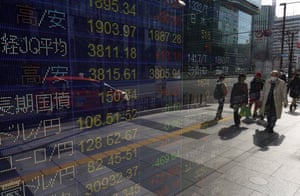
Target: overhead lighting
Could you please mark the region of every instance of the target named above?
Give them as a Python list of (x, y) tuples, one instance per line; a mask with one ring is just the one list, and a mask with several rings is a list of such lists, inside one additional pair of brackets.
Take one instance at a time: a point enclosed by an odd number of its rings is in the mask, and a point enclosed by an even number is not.
[(181, 8), (186, 6), (186, 3), (182, 0), (174, 0), (173, 2), (172, 0), (172, 3), (169, 4), (174, 8)]
[(186, 6), (186, 3), (182, 0), (177, 0), (177, 1), (182, 7)]

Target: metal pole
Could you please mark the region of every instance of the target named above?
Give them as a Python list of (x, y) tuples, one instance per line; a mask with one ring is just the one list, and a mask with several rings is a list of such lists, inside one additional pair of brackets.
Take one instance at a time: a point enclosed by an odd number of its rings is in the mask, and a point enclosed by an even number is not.
[(282, 6), (283, 4), (284, 8), (283, 17), (282, 32), (281, 48), (280, 63), (280, 70), (282, 70), (283, 58), (283, 54), (284, 42), (285, 32), (285, 28), (286, 12), (286, 3), (281, 3), (280, 6)]
[(296, 33), (292, 32), (291, 33), (291, 40), (290, 40), (291, 42), (289, 50), (290, 49), (289, 57), (289, 61), (288, 74), (288, 81), (289, 83), (292, 77), (292, 70), (293, 54), (293, 50), (294, 38), (294, 34)]

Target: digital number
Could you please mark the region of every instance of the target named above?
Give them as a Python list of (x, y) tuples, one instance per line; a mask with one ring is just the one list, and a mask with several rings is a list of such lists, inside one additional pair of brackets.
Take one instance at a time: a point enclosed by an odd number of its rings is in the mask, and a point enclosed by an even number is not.
[(93, 19), (89, 19), (88, 21), (89, 27), (90, 32), (93, 33), (95, 32), (99, 34), (102, 34), (118, 36), (130, 37), (134, 37), (136, 32), (136, 26), (132, 25), (126, 25), (128, 24), (120, 25), (116, 22), (104, 21), (99, 19), (94, 21)]
[(105, 145), (110, 146), (118, 144), (120, 144), (122, 140), (126, 140), (128, 141), (136, 139), (136, 135), (137, 129), (133, 129), (125, 131), (125, 133), (123, 136), (120, 132), (116, 132), (108, 135), (106, 137)]
[(119, 144), (124, 140), (129, 141), (134, 140), (136, 139), (137, 129), (135, 128), (136, 129), (132, 129), (121, 132), (115, 132), (110, 134), (105, 137), (98, 136), (84, 140), (79, 141), (78, 145), (80, 153), (89, 152), (94, 150), (98, 150), (105, 147), (114, 145)]
[(123, 152), (118, 152), (110, 156), (109, 155), (108, 162), (107, 164), (112, 166), (118, 164), (119, 164), (124, 160), (130, 161), (131, 160), (137, 158), (137, 149), (131, 149), (127, 150), (128, 151), (121, 153)]
[(79, 124), (79, 128), (82, 130), (83, 129), (88, 129), (96, 127), (98, 127), (106, 125), (111, 125), (111, 124), (119, 122), (120, 118), (120, 114), (117, 112), (115, 113), (106, 113), (105, 117), (104, 115), (104, 119), (103, 121), (102, 118), (103, 116), (100, 114), (93, 115), (89, 115), (85, 117), (79, 117), (76, 122)]
[(166, 164), (171, 161), (175, 160), (177, 157), (178, 155), (179, 157), (179, 151), (174, 152), (176, 153), (162, 155), (158, 157), (154, 163), (153, 162), (152, 166), (157, 167), (159, 167)]
[(151, 40), (155, 41), (166, 42), (170, 42), (176, 44), (181, 44), (182, 42), (182, 38), (181, 34), (175, 33), (165, 32), (167, 31), (155, 30), (151, 29), (150, 31), (149, 29), (149, 36)]
[[(121, 58), (132, 59), (136, 59), (137, 55), (137, 51), (135, 47), (130, 47), (132, 48), (127, 47), (122, 50), (117, 46), (106, 45), (100, 44), (95, 44), (89, 43), (88, 46), (89, 51), (88, 52), (88, 56), (90, 57), (109, 58)], [(123, 56), (124, 55), (126, 56)]]
[(204, 40), (211, 40), (211, 32), (210, 31), (202, 30), (201, 31), (201, 38)]
[(91, 183), (86, 184), (85, 186), (86, 188), (89, 192), (86, 193), (86, 195), (90, 195), (90, 193), (97, 193), (110, 187), (116, 186), (116, 185), (121, 183), (124, 181), (124, 177), (125, 178), (129, 179), (134, 177), (138, 174), (137, 173), (138, 166), (134, 166), (132, 167), (127, 169), (122, 172), (114, 173), (108, 176), (106, 176)]
[(230, 58), (228, 57), (216, 56), (215, 58), (215, 62), (218, 64), (224, 65), (228, 65), (230, 62)]
[(126, 47), (124, 50), (125, 54), (126, 54), (126, 58), (129, 59), (136, 59), (137, 55), (137, 53), (136, 48), (132, 47), (134, 48), (130, 48)]
[[(137, 149), (135, 148), (133, 149), (129, 149), (124, 152), (120, 152), (114, 153), (115, 154), (109, 156), (107, 160), (107, 163), (104, 163), (103, 159), (101, 158), (97, 158), (97, 160), (93, 160), (88, 162), (87, 169), (88, 169), (88, 173), (92, 173), (97, 172), (103, 169), (105, 164), (109, 165), (113, 166), (112, 165), (120, 164), (123, 161), (129, 161), (133, 159), (137, 158)], [(112, 146), (114, 144), (113, 142)]]
[(173, 51), (163, 50), (159, 50), (161, 51), (156, 51), (155, 56), (156, 56), (156, 60), (165, 61), (180, 61), (181, 63), (182, 59), (182, 52), (180, 51)]
[(181, 44), (182, 42), (182, 38), (181, 34), (175, 34), (175, 32), (172, 36), (172, 41), (170, 42), (177, 44)]
[(115, 132), (117, 133), (109, 134), (106, 138), (106, 143), (108, 146), (117, 145), (115, 144), (120, 144), (122, 139), (121, 134), (119, 132)]
[(161, 31), (157, 30), (150, 30), (149, 33), (151, 40), (159, 41), (163, 42), (167, 42), (169, 41), (170, 33), (170, 32)]
[(79, 125), (80, 129), (86, 129), (96, 127), (102, 126), (102, 116), (99, 114), (92, 116), (86, 116), (85, 118), (81, 117), (76, 121), (80, 124)]
[(105, 92), (101, 92), (97, 95), (100, 96), (101, 102), (104, 103), (117, 103), (122, 101), (122, 93), (120, 91), (116, 91), (110, 90)]
[(93, 182), (93, 183), (86, 184), (86, 189), (91, 193), (96, 193), (106, 189), (110, 187), (114, 186), (123, 182), (123, 176), (121, 172), (118, 172), (102, 178)]
[(86, 140), (81, 140), (78, 144), (80, 152), (87, 152), (95, 150), (98, 150), (103, 147), (103, 138), (99, 136), (95, 138), (91, 138)]
[(108, 11), (111, 11), (117, 13), (121, 13), (127, 15), (131, 15), (135, 16), (136, 14), (136, 5), (134, 4), (130, 4), (127, 2), (125, 2), (119, 3), (119, 0), (90, 0), (89, 6), (92, 8), (101, 9)]
[(106, 68), (108, 69), (102, 68), (91, 68), (90, 67), (89, 72), (91, 75), (90, 79), (101, 80), (113, 80), (117, 81), (122, 80), (136, 80), (136, 69), (125, 68), (122, 70), (119, 68)]
[(92, 173), (97, 172), (103, 169), (104, 168), (103, 163), (103, 159), (100, 158), (94, 161), (89, 161), (88, 164), (88, 173)]
[(135, 177), (137, 174), (138, 166), (134, 166), (130, 168), (129, 168), (125, 171), (123, 175), (128, 179)]
[(124, 90), (128, 96), (129, 100), (137, 100), (137, 90), (135, 89), (124, 89)]
[(111, 196), (131, 196), (138, 195), (140, 193), (141, 189), (140, 185), (139, 184), (135, 184), (131, 186), (124, 189), (119, 193), (115, 193)]
[(136, 139), (137, 128), (136, 130), (136, 128), (134, 129), (126, 130), (125, 132), (125, 136), (124, 134), (123, 139), (128, 140), (126, 141), (130, 141)]
[(190, 0), (189, 1), (189, 3), (188, 4), (190, 9), (191, 9), (198, 12), (199, 13), (203, 13), (208, 14), (208, 7), (209, 9), (208, 5), (206, 5), (202, 3), (196, 1)]
[(137, 118), (137, 110), (135, 109), (131, 109), (133, 110), (126, 110), (125, 115), (126, 120), (128, 121), (133, 120)]
[(156, 67), (158, 68), (150, 68), (149, 71), (149, 78), (152, 79), (167, 79), (176, 78), (180, 77), (180, 69), (175, 68), (169, 69), (171, 68), (160, 68)]
[(188, 62), (196, 63), (200, 63), (203, 64), (207, 63), (208, 59), (208, 55), (204, 54), (190, 54), (189, 52), (188, 57)]

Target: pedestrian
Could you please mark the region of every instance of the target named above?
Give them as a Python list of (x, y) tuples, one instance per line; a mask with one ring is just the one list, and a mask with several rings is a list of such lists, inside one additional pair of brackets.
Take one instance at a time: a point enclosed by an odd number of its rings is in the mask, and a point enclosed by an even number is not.
[(230, 107), (233, 108), (233, 114), (235, 126), (238, 127), (240, 126), (240, 121), (241, 117), (239, 113), (241, 108), (248, 105), (248, 85), (245, 81), (246, 79), (246, 75), (244, 74), (239, 74), (238, 78), (238, 82), (236, 82), (233, 86), (231, 93), (230, 100)]
[(217, 99), (218, 103), (218, 106), (216, 114), (215, 120), (219, 120), (223, 118), (222, 115), (223, 110), (225, 101), (225, 98), (228, 92), (227, 86), (225, 82), (224, 83), (225, 77), (222, 73), (222, 75), (220, 75), (218, 81), (217, 79), (216, 86), (214, 92), (214, 98)]
[(287, 78), (285, 73), (282, 69), (280, 72), (279, 78), (283, 80), (285, 82), (287, 82)]
[(263, 117), (266, 116), (267, 118), (267, 123), (265, 131), (272, 133), (274, 132), (274, 128), (276, 124), (277, 118), (278, 120), (281, 116), (283, 106), (286, 107), (288, 106), (287, 93), (287, 86), (285, 82), (279, 78), (280, 74), (277, 70), (273, 70), (270, 77), (265, 81), (263, 89), (263, 92), (260, 98), (261, 107), (260, 108), (260, 112)]
[[(290, 112), (295, 111), (297, 106), (297, 104), (296, 103), (300, 95), (300, 80), (299, 73), (296, 73), (294, 77), (290, 82), (288, 86), (289, 91), (289, 95), (292, 99), (292, 101), (290, 105)], [(294, 106), (294, 110), (293, 108)]]
[(251, 111), (254, 104), (253, 112), (253, 116), (252, 114), (253, 119), (256, 119), (258, 115), (257, 112), (257, 111), (259, 108), (259, 101), (261, 92), (263, 88), (264, 82), (265, 82), (263, 78), (262, 80), (262, 74), (259, 72), (257, 72), (254, 77), (250, 83), (249, 98), (249, 107)]

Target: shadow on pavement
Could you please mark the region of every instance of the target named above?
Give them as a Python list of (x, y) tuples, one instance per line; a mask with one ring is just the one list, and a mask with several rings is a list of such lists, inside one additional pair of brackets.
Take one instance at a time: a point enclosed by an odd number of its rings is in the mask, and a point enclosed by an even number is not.
[(244, 130), (249, 129), (245, 127), (237, 127), (233, 125), (232, 126), (223, 128), (219, 131), (218, 136), (220, 136), (220, 139), (224, 140), (228, 140), (233, 138), (237, 136)]
[(250, 118), (246, 118), (242, 120), (243, 123), (248, 124), (252, 124), (256, 123), (256, 121)]
[(269, 149), (268, 146), (278, 146), (282, 143), (285, 138), (285, 136), (284, 135), (280, 135), (276, 132), (272, 133), (269, 133), (263, 130), (259, 131), (261, 130), (256, 129), (255, 133), (253, 136), (253, 142), (255, 146), (261, 147), (261, 150), (264, 151), (268, 150)]
[(295, 116), (299, 116), (300, 114), (300, 112), (291, 112), (289, 111), (285, 113)]

